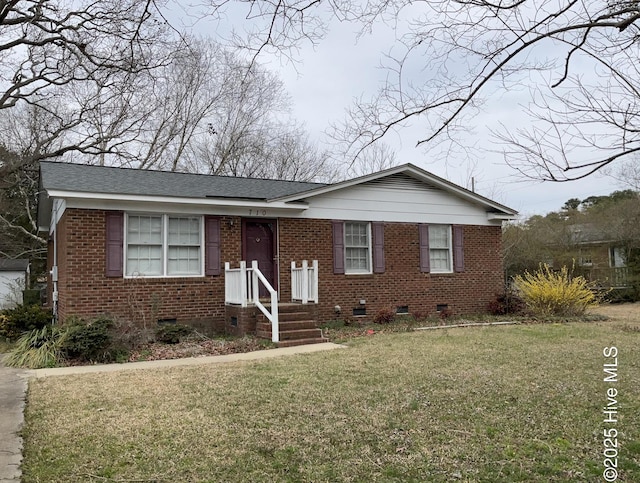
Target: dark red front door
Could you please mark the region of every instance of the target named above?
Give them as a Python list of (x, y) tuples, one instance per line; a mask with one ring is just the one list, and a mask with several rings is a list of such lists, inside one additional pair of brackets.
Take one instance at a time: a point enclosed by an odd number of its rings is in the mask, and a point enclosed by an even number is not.
[[(275, 220), (244, 220), (243, 226), (244, 230), (243, 244), (244, 258), (250, 267), (253, 260), (258, 261), (258, 267), (275, 290), (277, 290), (276, 264), (275, 260), (276, 256), (276, 224)], [(261, 283), (260, 286), (260, 297), (267, 297), (269, 294)]]

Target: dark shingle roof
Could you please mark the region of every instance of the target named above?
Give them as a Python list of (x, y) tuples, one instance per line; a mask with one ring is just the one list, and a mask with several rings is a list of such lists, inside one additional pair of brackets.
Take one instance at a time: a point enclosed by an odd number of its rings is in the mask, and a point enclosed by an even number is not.
[(0, 259), (0, 271), (24, 271), (28, 269), (29, 263), (29, 259)]
[(133, 169), (83, 165), (52, 162), (41, 162), (41, 183), (44, 190), (58, 190), (76, 192), (157, 196), (168, 196), (188, 198), (201, 198), (210, 197), (221, 198), (270, 199), (291, 195), (324, 186), (324, 184), (316, 183), (219, 176)]

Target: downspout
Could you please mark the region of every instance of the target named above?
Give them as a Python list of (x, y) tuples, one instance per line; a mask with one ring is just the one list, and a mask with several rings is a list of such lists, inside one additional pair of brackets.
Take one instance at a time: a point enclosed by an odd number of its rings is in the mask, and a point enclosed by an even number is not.
[(53, 239), (53, 258), (52, 267), (50, 272), (51, 280), (53, 285), (52, 292), (52, 302), (53, 322), (56, 323), (58, 319), (58, 279), (57, 232), (58, 211), (60, 204), (59, 200), (54, 200), (52, 211), (50, 231), (50, 235)]
[(281, 297), (280, 297), (282, 289), (281, 285), (280, 274), (280, 225), (279, 220), (280, 219), (276, 218), (276, 231), (275, 235), (276, 239), (276, 258), (275, 263), (277, 283), (278, 290), (277, 292), (278, 302), (281, 302)]

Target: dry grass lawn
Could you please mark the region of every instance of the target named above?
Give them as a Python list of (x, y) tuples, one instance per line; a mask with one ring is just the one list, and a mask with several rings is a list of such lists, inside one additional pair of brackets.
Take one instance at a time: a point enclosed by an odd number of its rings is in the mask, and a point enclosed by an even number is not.
[[(23, 482), (155, 481), (160, 482), (375, 482), (462, 482), (603, 481), (603, 430), (613, 426), (604, 423), (602, 409), (607, 403), (606, 389), (614, 385), (619, 392), (618, 435), (618, 482), (640, 482), (640, 304), (633, 314), (625, 319), (602, 322), (453, 329), (373, 336), (350, 341), (349, 349), (245, 363), (50, 378), (30, 381), (26, 416)], [(619, 349), (619, 383), (603, 382), (603, 348), (613, 346)]]

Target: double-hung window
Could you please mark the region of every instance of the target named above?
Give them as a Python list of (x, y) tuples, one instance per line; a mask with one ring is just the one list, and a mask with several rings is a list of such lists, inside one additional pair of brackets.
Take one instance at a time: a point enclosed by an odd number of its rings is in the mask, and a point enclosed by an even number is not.
[(366, 222), (345, 222), (344, 227), (345, 270), (345, 273), (357, 274), (360, 273), (371, 273), (371, 235), (370, 224)]
[(125, 275), (130, 276), (201, 276), (203, 272), (203, 240), (202, 217), (131, 214), (127, 216), (126, 243), (126, 266)]
[(448, 225), (429, 225), (428, 229), (429, 243), (429, 253), (430, 271), (433, 273), (448, 273), (452, 272), (452, 246), (451, 227)]

